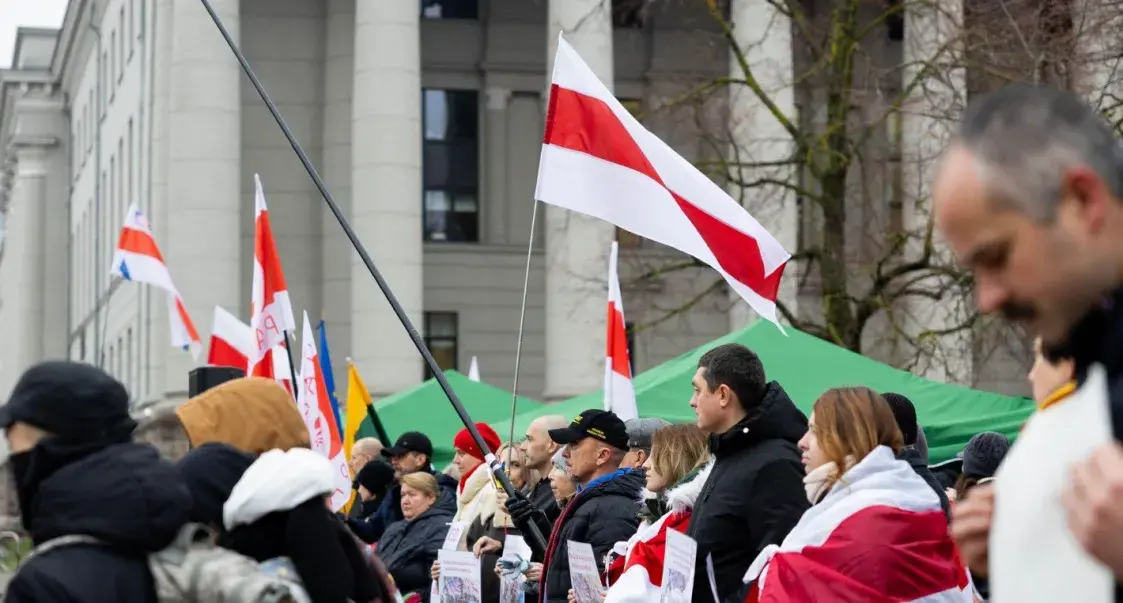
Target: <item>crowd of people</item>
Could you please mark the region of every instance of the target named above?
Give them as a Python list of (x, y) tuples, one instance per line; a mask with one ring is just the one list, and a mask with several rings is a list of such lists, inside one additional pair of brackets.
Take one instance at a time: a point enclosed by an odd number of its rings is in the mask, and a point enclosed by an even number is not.
[[(506, 579), (517, 575), (520, 600), (559, 603), (584, 598), (588, 586), (570, 561), (573, 542), (593, 550), (605, 603), (637, 603), (658, 598), (672, 530), (694, 540), (694, 601), (986, 601), (993, 585), (1012, 593), (1011, 577), (990, 566), (1015, 546), (991, 538), (996, 482), (1019, 479), (1002, 472), (1004, 461), (1028, 453), (995, 431), (976, 434), (956, 458), (930, 467), (914, 400), (856, 385), (823, 391), (805, 416), (750, 348), (726, 343), (702, 355), (692, 381), (695, 424), (673, 424), (650, 418), (623, 421), (611, 411), (590, 408), (574, 418), (542, 416), (516, 442), (504, 442), (488, 424), (476, 423), (482, 443), (464, 428), (451, 442), (456, 456), (443, 472), (433, 466), (433, 441), (420, 431), (404, 433), (393, 442), (356, 441), (349, 461), (356, 494), (347, 514), (331, 511), (331, 465), (309, 449), (308, 431), (286, 390), (270, 380), (231, 380), (137, 425), (123, 384), (93, 366), (53, 360), (27, 369), (0, 410), (0, 425), (11, 451), (6, 468), (24, 531), (36, 545), (7, 587), (6, 603), (51, 602), (248, 601), (260, 598), (222, 598), (232, 592), (292, 592), (294, 599), (318, 603), (428, 601), (441, 574), (442, 550), (469, 552), (480, 560), (481, 601), (498, 601)], [(934, 197), (937, 222), (959, 260), (973, 269), (980, 310), (1004, 312), (1037, 332), (1036, 362), (1028, 375), (1039, 410), (1025, 426), (1026, 434), (1059, 420), (1093, 368), (1107, 374), (1104, 393), (1117, 434), (1121, 432), (1119, 280), (1123, 264), (1123, 148), (1100, 117), (1070, 93), (1016, 85), (985, 98), (970, 111), (937, 176)], [(1123, 575), (1122, 516), (1123, 448), (1109, 443), (1075, 468), (1056, 498), (1015, 501), (1023, 506), (1063, 505), (1072, 544), (1110, 574)], [(1061, 548), (1035, 547), (1036, 526), (1018, 536), (1019, 554), (1036, 560), (1067, 553)], [(153, 429), (176, 434), (182, 444), (157, 448), (147, 442)], [(528, 551), (507, 550), (511, 536), (522, 536)], [(505, 471), (515, 492), (506, 492), (493, 473)], [(1026, 182), (1039, 182), (1050, 194), (1020, 189)], [(994, 203), (994, 186), (1003, 188), (1003, 204)]]

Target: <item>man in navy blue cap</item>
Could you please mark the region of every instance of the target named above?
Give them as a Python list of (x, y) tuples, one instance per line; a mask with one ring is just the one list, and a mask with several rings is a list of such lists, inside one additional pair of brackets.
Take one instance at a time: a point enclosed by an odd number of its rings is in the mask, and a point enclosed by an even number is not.
[(129, 415), (129, 396), (123, 385), (100, 369), (84, 364), (51, 360), (31, 367), (19, 379), (7, 404), (0, 407), (0, 425), (11, 451), (8, 466), (19, 503), (22, 522), (38, 550), (25, 562), (8, 586), (5, 603), (64, 601), (85, 603), (154, 602), (153, 582), (146, 560), (147, 555), (167, 547), (190, 517), (191, 496), (170, 464), (160, 459), (156, 448), (131, 441), (136, 424)]

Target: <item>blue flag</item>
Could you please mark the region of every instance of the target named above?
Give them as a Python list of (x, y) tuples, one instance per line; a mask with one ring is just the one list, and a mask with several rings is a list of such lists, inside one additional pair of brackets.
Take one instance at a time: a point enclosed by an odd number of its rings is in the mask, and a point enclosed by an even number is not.
[(343, 433), (344, 426), (341, 420), (338, 401), (337, 400), (334, 377), (332, 370), (332, 366), (326, 334), (325, 322), (322, 319), (318, 324), (317, 328), (319, 336), (319, 348), (318, 355), (324, 380), (325, 389), (327, 390), (336, 424), (340, 433)]

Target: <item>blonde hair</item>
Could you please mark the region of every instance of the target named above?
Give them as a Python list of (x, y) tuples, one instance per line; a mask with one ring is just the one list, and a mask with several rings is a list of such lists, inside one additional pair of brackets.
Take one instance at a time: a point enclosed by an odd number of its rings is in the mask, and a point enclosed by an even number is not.
[(813, 405), (815, 436), (825, 459), (835, 463), (841, 474), (846, 472), (848, 458), (858, 463), (879, 446), (886, 446), (898, 454), (903, 447), (903, 436), (889, 405), (881, 395), (866, 387), (832, 388), (823, 393)]
[(541, 481), (543, 476), (539, 470), (530, 468), (527, 464), (525, 452), (516, 444), (508, 443), (500, 448), (496, 455), (505, 466), (509, 463), (518, 463), (521, 469), (525, 484), (523, 488), (524, 493), (528, 493), (532, 489)]
[(420, 471), (403, 475), (399, 480), (401, 485), (409, 487), (423, 494), (430, 496), (435, 500), (439, 495), (439, 486), (436, 477), (426, 472)]
[(664, 479), (668, 486), (673, 485), (681, 480), (692, 471), (707, 464), (710, 457), (708, 436), (694, 424), (675, 424), (656, 430), (652, 437), (651, 459), (654, 470)]

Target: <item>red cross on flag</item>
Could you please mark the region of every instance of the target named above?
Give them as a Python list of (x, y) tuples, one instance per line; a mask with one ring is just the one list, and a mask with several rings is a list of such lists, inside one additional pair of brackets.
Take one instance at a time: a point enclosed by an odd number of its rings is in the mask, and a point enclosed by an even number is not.
[(783, 268), (791, 256), (774, 237), (722, 189), (645, 128), (618, 102), (565, 39), (558, 40), (536, 191), (536, 200), (602, 219), (631, 232), (687, 253), (717, 270), (729, 284), (759, 315), (776, 323), (776, 299)]
[(604, 403), (605, 409), (613, 412), (621, 419), (625, 421), (639, 417), (632, 379), (630, 357), (617, 268), (618, 252), (618, 244), (614, 241), (611, 246), (608, 276), (608, 308), (606, 342), (606, 370)]
[(273, 362), (263, 362), (275, 346), (284, 344), (287, 332), (295, 331), (295, 321), (279, 256), (274, 241), (260, 177), (255, 174), (255, 236), (250, 325), (253, 330), (253, 344), (246, 371), (247, 376), (277, 377), (273, 373)]

